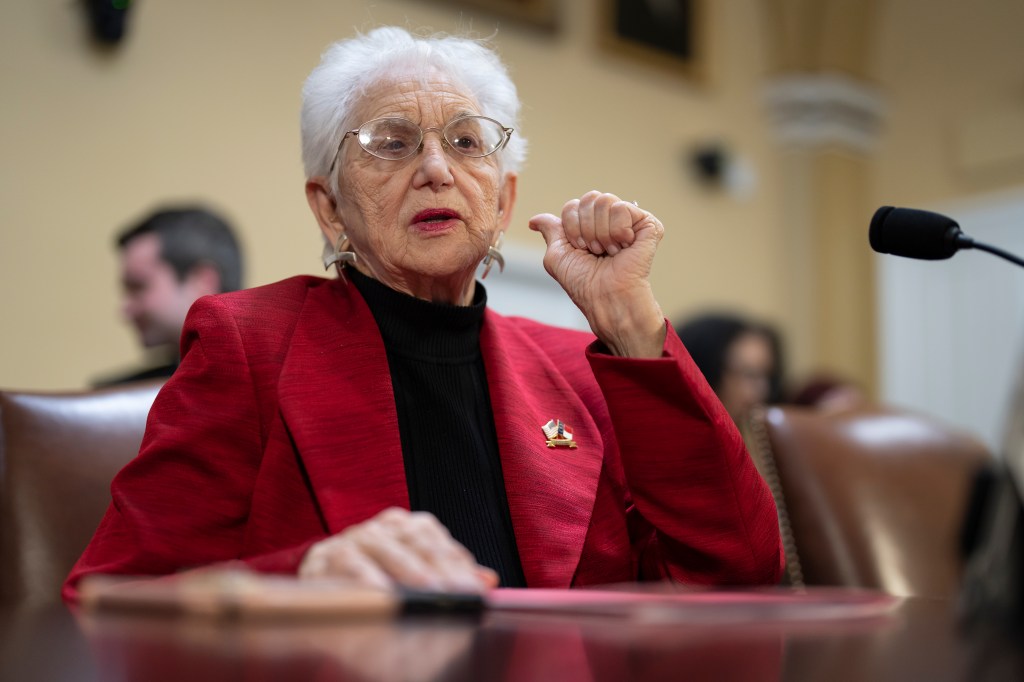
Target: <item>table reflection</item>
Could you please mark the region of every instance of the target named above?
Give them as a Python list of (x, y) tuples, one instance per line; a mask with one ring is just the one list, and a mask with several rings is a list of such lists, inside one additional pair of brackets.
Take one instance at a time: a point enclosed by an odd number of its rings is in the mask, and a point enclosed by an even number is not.
[(71, 616), (62, 606), (39, 612), (0, 612), (0, 675), (3, 679), (147, 681), (261, 680), (370, 680), (424, 682), (456, 680), (575, 680), (601, 682), (615, 680), (812, 680), (991, 680), (1024, 679), (1024, 660), (1019, 641), (992, 633), (966, 633), (957, 627), (950, 602), (908, 598), (885, 616), (800, 622), (754, 621), (745, 623), (639, 622), (608, 616), (491, 611), (476, 618), (421, 616), (389, 620), (260, 622), (136, 616), (121, 614)]

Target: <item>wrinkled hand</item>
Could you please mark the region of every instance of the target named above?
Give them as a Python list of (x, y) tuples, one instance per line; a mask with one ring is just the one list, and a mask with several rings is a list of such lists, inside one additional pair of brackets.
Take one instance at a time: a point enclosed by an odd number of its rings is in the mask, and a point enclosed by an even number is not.
[(650, 287), (649, 276), (657, 246), (664, 233), (664, 227), (655, 216), (612, 194), (592, 191), (565, 204), (560, 218), (552, 214), (539, 214), (530, 219), (530, 229), (541, 232), (547, 244), (544, 264), (547, 271), (563, 288), (587, 318), (594, 333), (616, 355), (630, 357), (660, 357), (665, 335), (664, 317)]
[(340, 533), (315, 544), (308, 551), (299, 568), (299, 576), (305, 578), (337, 577), (358, 586), (389, 590), (401, 587), (434, 591), (482, 592), (497, 585), (498, 577), (494, 571), (476, 563), (471, 553), (454, 539), (446, 528), (431, 514), (424, 512), (411, 512), (397, 508), (388, 508), (365, 522), (349, 527)]

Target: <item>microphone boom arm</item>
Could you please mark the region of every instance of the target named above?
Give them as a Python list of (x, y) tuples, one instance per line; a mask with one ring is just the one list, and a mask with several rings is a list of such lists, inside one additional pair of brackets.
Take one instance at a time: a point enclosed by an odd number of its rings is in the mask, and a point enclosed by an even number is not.
[(956, 245), (958, 249), (975, 249), (987, 252), (1000, 257), (1019, 266), (1024, 267), (1024, 260), (1017, 256), (1009, 252), (994, 246), (981, 242), (975, 240), (961, 233), (956, 238)]

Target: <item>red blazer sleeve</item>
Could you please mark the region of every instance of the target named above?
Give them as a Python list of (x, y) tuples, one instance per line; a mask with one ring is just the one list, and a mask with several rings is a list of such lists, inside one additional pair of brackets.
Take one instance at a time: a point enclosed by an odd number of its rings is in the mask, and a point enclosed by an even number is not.
[(151, 410), (139, 455), (116, 476), (111, 486), (112, 502), (94, 537), (65, 582), (63, 594), (66, 601), (77, 601), (77, 584), (83, 576), (93, 573), (136, 575), (159, 575), (210, 564), (241, 559), (263, 572), (294, 572), (308, 547), (319, 538), (298, 538), (295, 544), (269, 554), (243, 557), (244, 537), (262, 454), (262, 424), (253, 378), (236, 321), (213, 296), (198, 300), (189, 314), (182, 337), (183, 362), (158, 395)]
[(602, 352), (603, 348), (598, 342), (588, 347), (587, 356), (608, 405), (633, 506), (630, 524), (635, 546), (641, 549), (640, 570), (644, 579), (671, 578), (680, 582), (702, 584), (770, 584), (780, 580), (784, 562), (774, 499), (749, 457), (739, 432), (669, 324), (662, 358), (653, 359), (618, 358)]

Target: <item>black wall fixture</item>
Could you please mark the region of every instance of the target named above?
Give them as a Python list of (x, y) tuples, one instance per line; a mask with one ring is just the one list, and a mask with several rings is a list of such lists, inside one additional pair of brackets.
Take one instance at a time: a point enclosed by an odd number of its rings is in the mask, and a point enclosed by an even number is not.
[(81, 0), (85, 8), (93, 38), (100, 43), (107, 45), (115, 45), (121, 42), (125, 34), (127, 26), (127, 16), (132, 4), (132, 0)]

